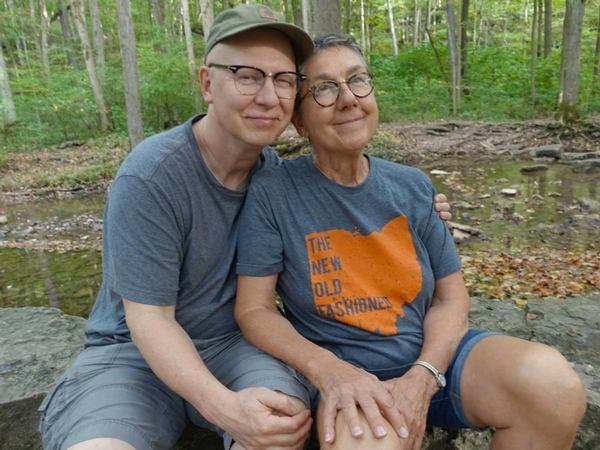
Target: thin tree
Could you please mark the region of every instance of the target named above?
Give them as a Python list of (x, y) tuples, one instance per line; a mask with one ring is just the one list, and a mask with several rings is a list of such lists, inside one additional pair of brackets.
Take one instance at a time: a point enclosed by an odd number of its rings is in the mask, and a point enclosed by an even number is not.
[(462, 0), (461, 8), (460, 31), (460, 45), (461, 77), (462, 93), (468, 96), (469, 91), (466, 85), (465, 80), (467, 79), (468, 63), (468, 31), (467, 33), (468, 25), (468, 21), (470, 4), (470, 0)]
[(598, 17), (596, 35), (597, 35), (596, 39), (595, 52), (595, 58), (594, 77), (595, 83), (600, 83), (600, 3), (599, 5), (599, 13)]
[(42, 60), (45, 72), (48, 73), (50, 72), (50, 68), (48, 52), (48, 37), (49, 19), (45, 2), (45, 0), (39, 0), (38, 2), (40, 17), (40, 23), (41, 37), (40, 48)]
[[(413, 14), (414, 12), (413, 27), (413, 47), (415, 47), (419, 44), (420, 30), (420, 25), (421, 9), (419, 4), (419, 0), (414, 0), (414, 9)], [(392, 1), (388, 0), (389, 4)]]
[(553, 43), (552, 30), (552, 0), (544, 0), (544, 58), (548, 59), (551, 55)]
[(561, 59), (559, 101), (557, 119), (562, 125), (569, 126), (573, 125), (579, 118), (578, 107), (578, 103), (580, 64), (582, 33), (582, 27), (585, 5), (585, 0), (566, 0), (566, 10), (563, 28), (563, 39)]
[(83, 0), (71, 0), (71, 7), (75, 20), (76, 27), (80, 38), (84, 58), (96, 104), (98, 111), (98, 126), (101, 131), (105, 131), (109, 129), (109, 125), (108, 110), (106, 106), (97, 73), (87, 30), (84, 12)]
[(460, 108), (461, 95), (460, 88), (460, 54), (459, 47), (456, 36), (457, 33), (455, 21), (455, 11), (452, 1), (448, 1), (446, 6), (447, 18), (448, 50), (449, 62), (451, 78), (452, 92), (452, 110), (454, 115), (458, 115)]
[(365, 0), (360, 0), (360, 23), (361, 41), (361, 45), (363, 50), (367, 49), (367, 39), (365, 27), (365, 6), (364, 4)]
[(203, 109), (202, 99), (198, 88), (198, 79), (195, 59), (190, 22), (188, 0), (181, 0), (182, 13), (188, 61), (188, 67), (194, 96), (196, 111), (202, 111)]
[(200, 8), (201, 12), (204, 35), (206, 38), (214, 20), (214, 13), (212, 0), (200, 0)]
[(151, 0), (151, 14), (152, 18), (157, 26), (162, 28), (165, 24), (165, 8), (163, 0)]
[(16, 111), (14, 103), (7, 70), (2, 48), (0, 44), (0, 128), (3, 128), (13, 124), (16, 122)]
[(126, 108), (126, 116), (130, 146), (132, 149), (140, 142), (144, 139), (144, 132), (142, 122), (142, 116), (141, 99), (139, 87), (139, 79), (135, 35), (130, 0), (116, 0), (117, 8), (117, 20), (122, 60), (124, 85)]
[(536, 104), (536, 75), (535, 77), (536, 62), (538, 51), (538, 45), (537, 41), (538, 37), (536, 31), (537, 31), (538, 11), (538, 0), (533, 0), (534, 10), (533, 14), (533, 18), (531, 28), (531, 49), (530, 72), (530, 89), (532, 105), (535, 106)]
[(396, 35), (396, 31), (391, 0), (387, 0), (388, 18), (392, 43), (393, 53), (394, 57), (398, 55), (398, 47)]
[(303, 26), (302, 9), (302, 4), (301, 0), (292, 0), (292, 9), (293, 23), (301, 27)]
[(319, 36), (328, 33), (339, 33), (341, 29), (340, 3), (339, 0), (315, 0), (314, 29), (314, 35)]
[(73, 35), (70, 24), (67, 4), (65, 0), (59, 0), (59, 9), (55, 16), (58, 16), (61, 29), (61, 33), (63, 38), (63, 44), (65, 48), (65, 54), (67, 63), (77, 72), (79, 69), (79, 62), (73, 48)]
[(302, 28), (310, 34), (312, 34), (313, 27), (311, 9), (311, 4), (310, 0), (302, 0)]
[(103, 68), (105, 64), (104, 39), (104, 35), (102, 23), (100, 17), (100, 11), (98, 5), (97, 0), (89, 0), (90, 15), (92, 27), (92, 35), (96, 66), (98, 68)]

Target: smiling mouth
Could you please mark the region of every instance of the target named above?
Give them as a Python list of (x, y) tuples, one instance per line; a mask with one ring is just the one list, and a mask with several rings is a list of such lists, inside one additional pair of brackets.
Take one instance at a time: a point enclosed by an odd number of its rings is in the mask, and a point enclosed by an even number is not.
[(359, 121), (363, 119), (363, 117), (359, 117), (357, 118), (349, 119), (339, 122), (338, 122), (333, 125), (341, 125), (350, 124)]

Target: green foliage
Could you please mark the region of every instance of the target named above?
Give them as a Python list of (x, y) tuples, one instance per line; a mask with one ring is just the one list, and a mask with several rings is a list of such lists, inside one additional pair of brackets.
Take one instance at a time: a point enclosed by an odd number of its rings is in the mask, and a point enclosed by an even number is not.
[[(521, 120), (552, 115), (556, 109), (559, 85), (560, 51), (554, 51), (550, 59), (539, 58), (536, 62), (536, 106), (531, 103), (530, 55), (527, 48), (518, 46), (507, 47), (497, 46), (484, 48), (471, 46), (468, 50), (468, 71), (462, 87), (468, 87), (468, 93), (463, 93), (461, 101), (461, 117), (469, 119), (492, 120)], [(383, 122), (444, 119), (451, 115), (451, 100), (448, 89), (447, 55), (445, 47), (439, 48), (444, 68), (443, 72), (430, 45), (423, 44), (415, 48), (402, 48), (398, 57), (371, 55), (371, 69), (375, 73), (377, 97), (380, 109), (380, 117)], [(594, 93), (593, 66), (593, 49), (587, 48), (582, 56), (579, 111), (584, 114), (600, 111), (600, 101)]]

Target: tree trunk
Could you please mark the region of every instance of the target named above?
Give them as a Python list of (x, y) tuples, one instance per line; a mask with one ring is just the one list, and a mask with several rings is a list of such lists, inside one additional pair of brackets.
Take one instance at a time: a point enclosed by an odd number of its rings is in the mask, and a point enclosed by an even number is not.
[[(420, 38), (419, 40), (420, 34), (420, 19), (421, 11), (419, 3), (419, 0), (414, 0), (414, 7), (413, 30), (413, 47), (415, 47), (419, 44)], [(391, 3), (390, 0), (387, 1)]]
[(135, 35), (130, 0), (116, 0), (117, 8), (117, 21), (122, 61), (126, 109), (126, 116), (130, 148), (132, 149), (144, 139), (144, 133), (142, 121), (142, 116), (141, 99), (139, 87), (139, 79)]
[(151, 0), (151, 15), (153, 20), (158, 27), (164, 27), (165, 23), (165, 9), (163, 0)]
[(202, 18), (204, 37), (207, 38), (210, 29), (214, 20), (214, 13), (212, 0), (200, 0), (200, 7)]
[(530, 72), (530, 77), (531, 81), (530, 88), (532, 105), (535, 106), (536, 104), (536, 92), (535, 73), (536, 63), (538, 48), (537, 39), (537, 35), (538, 5), (539, 4), (538, 0), (533, 0), (534, 6), (533, 18), (531, 28), (531, 49)]
[(577, 100), (579, 89), (580, 57), (581, 53), (582, 25), (584, 14), (585, 0), (566, 0), (566, 10), (563, 28), (563, 40), (561, 60), (559, 101), (558, 112), (558, 119), (561, 124), (569, 126), (578, 120)]
[(552, 32), (552, 0), (544, 0), (544, 58), (548, 59), (551, 55), (553, 43)]
[(395, 56), (399, 55), (398, 54), (398, 48), (396, 36), (396, 31), (393, 14), (392, 4), (391, 0), (387, 0), (388, 16), (389, 23), (392, 42), (393, 54)]
[(537, 4), (537, 37), (536, 41), (537, 43), (537, 57), (541, 57), (543, 53), (543, 38), (542, 40), (544, 23), (543, 20), (543, 4), (544, 0), (534, 0)]
[(40, 15), (41, 35), (41, 39), (40, 46), (41, 56), (44, 67), (46, 74), (50, 73), (50, 69), (48, 53), (48, 36), (49, 20), (46, 7), (45, 0), (39, 0), (38, 3)]
[(595, 55), (594, 79), (596, 83), (600, 83), (600, 3), (599, 5), (599, 13), (597, 25), (597, 30), (596, 32), (597, 36), (596, 38)]
[(70, 24), (67, 4), (66, 4), (65, 0), (60, 0), (59, 5), (60, 11), (59, 18), (65, 49), (65, 53), (67, 62), (75, 71), (79, 71), (79, 63), (73, 48), (73, 35)]
[(301, 27), (303, 26), (302, 5), (302, 4), (301, 0), (292, 0), (292, 7), (293, 23)]
[(1, 45), (0, 46), (0, 129), (13, 124), (16, 122), (16, 111), (11, 90), (7, 69)]
[(460, 108), (460, 54), (459, 47), (457, 44), (454, 6), (449, 0), (447, 3), (447, 16), (448, 38), (448, 50), (452, 89), (452, 109), (454, 116), (458, 115)]
[(341, 27), (340, 5), (339, 0), (315, 0), (314, 29), (314, 35), (317, 37), (327, 33), (340, 33)]
[(201, 112), (203, 108), (202, 100), (199, 89), (199, 83), (195, 59), (191, 29), (188, 0), (181, 0), (183, 21), (186, 44), (188, 63), (188, 68), (190, 76), (192, 89), (194, 97), (196, 111)]
[(345, 3), (345, 33), (347, 34), (351, 34), (351, 17), (352, 19), (351, 10), (351, 0), (346, 0)]
[(311, 8), (311, 4), (310, 0), (302, 0), (302, 28), (310, 34), (312, 35), (313, 26), (312, 19)]
[(432, 19), (431, 21), (432, 9), (432, 0), (427, 0), (426, 8), (425, 27), (424, 41), (429, 41), (429, 30), (431, 29), (431, 25)]
[(94, 95), (98, 111), (98, 125), (100, 130), (105, 131), (109, 130), (109, 124), (108, 111), (106, 106), (97, 74), (86, 26), (84, 10), (83, 0), (71, 0), (71, 7), (75, 20), (76, 27), (81, 41), (83, 54), (91, 85)]
[(461, 83), (464, 94), (469, 94), (467, 87), (466, 89), (465, 81), (467, 77), (468, 61), (468, 51), (467, 53), (468, 36), (467, 32), (468, 26), (468, 21), (470, 2), (469, 0), (462, 0), (461, 12), (460, 35), (460, 53), (461, 67)]
[(365, 0), (360, 0), (360, 19), (361, 41), (361, 46), (364, 52), (367, 48), (366, 40), (367, 36), (366, 37), (365, 20), (365, 6), (364, 4)]
[(100, 17), (100, 12), (98, 6), (97, 0), (89, 0), (90, 13), (92, 28), (93, 44), (96, 58), (95, 60), (97, 69), (105, 66), (104, 43), (104, 38), (103, 29)]

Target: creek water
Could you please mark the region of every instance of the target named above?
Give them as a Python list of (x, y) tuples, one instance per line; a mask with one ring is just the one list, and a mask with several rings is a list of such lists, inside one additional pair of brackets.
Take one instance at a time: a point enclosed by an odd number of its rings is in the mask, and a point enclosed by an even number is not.
[[(526, 174), (520, 170), (532, 163), (509, 161), (498, 164), (446, 165), (436, 168), (447, 173), (430, 176), (439, 192), (444, 192), (454, 205), (452, 212), (456, 222), (478, 228), (484, 237), (460, 242), (459, 253), (470, 246), (488, 248), (555, 246), (574, 249), (592, 247), (600, 250), (600, 222), (597, 218), (599, 211), (588, 211), (582, 204), (582, 199), (600, 203), (600, 174), (575, 174), (568, 165), (550, 164), (547, 170)], [(68, 314), (88, 317), (101, 282), (101, 253), (95, 248), (88, 250), (50, 251), (0, 246), (0, 307), (39, 306), (56, 306)], [(27, 229), (28, 224), (50, 223), (48, 229), (60, 224), (54, 231), (63, 237), (99, 239), (104, 195), (91, 195), (77, 198), (0, 206), (0, 211), (8, 217), (8, 223), (0, 226), (0, 241), (8, 242), (15, 239), (14, 223), (24, 224), (20, 229)], [(502, 193), (502, 189), (513, 189), (517, 192), (512, 197)], [(40, 239), (34, 235), (23, 235), (20, 240)], [(82, 222), (91, 224), (81, 227), (73, 225)]]

